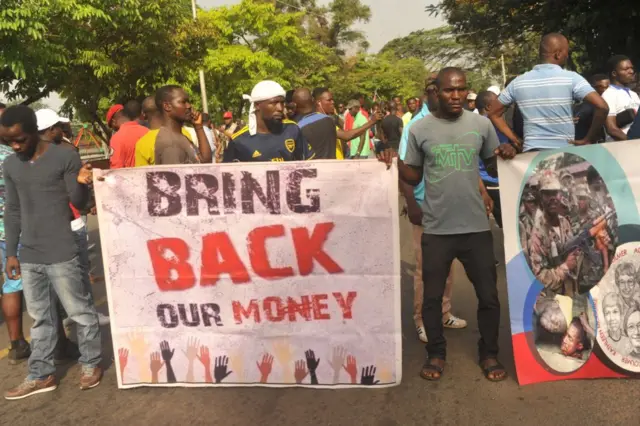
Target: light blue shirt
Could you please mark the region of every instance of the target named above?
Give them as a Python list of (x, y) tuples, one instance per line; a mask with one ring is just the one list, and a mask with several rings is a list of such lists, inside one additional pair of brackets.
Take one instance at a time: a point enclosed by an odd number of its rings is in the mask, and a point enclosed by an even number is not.
[[(409, 131), (411, 127), (414, 123), (430, 114), (428, 107), (425, 102), (421, 110), (414, 118), (410, 120), (408, 124), (404, 127), (399, 147), (399, 158), (404, 161), (406, 155), (408, 139), (409, 135)], [(414, 195), (415, 199), (420, 205), (424, 200), (425, 189), (424, 178), (419, 185), (414, 188)]]
[(569, 141), (575, 139), (575, 128), (572, 109), (574, 101), (580, 102), (594, 90), (584, 78), (575, 72), (564, 70), (560, 66), (552, 64), (541, 64), (536, 66), (530, 71), (516, 78), (499, 96), (499, 100), (503, 105), (508, 106), (516, 102), (522, 114), (524, 122), (524, 151), (562, 148), (570, 145)]

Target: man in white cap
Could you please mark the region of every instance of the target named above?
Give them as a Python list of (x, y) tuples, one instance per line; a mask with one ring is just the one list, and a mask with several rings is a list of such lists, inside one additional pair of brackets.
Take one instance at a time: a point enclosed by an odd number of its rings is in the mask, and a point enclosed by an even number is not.
[(475, 113), (479, 113), (478, 112), (476, 108), (476, 104), (477, 94), (473, 92), (469, 92), (466, 99), (467, 110)]
[(295, 122), (285, 119), (284, 114), (285, 91), (280, 84), (273, 81), (266, 80), (257, 84), (252, 91), (251, 96), (244, 95), (244, 99), (250, 100), (249, 124), (233, 135), (233, 137), (224, 153), (224, 162), (257, 162), (270, 161), (274, 162), (312, 160), (315, 156), (313, 150), (303, 136), (301, 131)]
[(59, 116), (56, 112), (51, 109), (41, 109), (36, 112), (38, 131), (41, 136), (41, 138), (51, 143), (60, 144), (64, 136), (62, 126), (63, 123), (69, 123), (69, 119)]

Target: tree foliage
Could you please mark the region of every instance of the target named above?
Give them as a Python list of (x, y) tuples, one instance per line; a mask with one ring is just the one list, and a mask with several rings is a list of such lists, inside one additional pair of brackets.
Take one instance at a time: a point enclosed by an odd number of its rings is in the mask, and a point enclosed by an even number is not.
[(431, 13), (444, 15), (456, 34), (481, 46), (492, 48), (498, 48), (508, 43), (512, 46), (521, 46), (533, 35), (539, 36), (549, 32), (561, 32), (569, 38), (575, 51), (572, 57), (575, 69), (582, 70), (600, 70), (611, 54), (627, 54), (636, 60), (640, 59), (640, 2), (632, 1), (614, 3), (603, 0), (521, 0), (516, 2), (512, 0), (442, 0), (439, 4), (426, 7)]
[(9, 98), (27, 98), (27, 103), (45, 96), (55, 91), (68, 100), (66, 106), (75, 108), (86, 118), (96, 118), (103, 98), (111, 102), (144, 96), (172, 77), (179, 79), (190, 68), (198, 64), (204, 53), (205, 45), (215, 35), (202, 23), (193, 23), (188, 1), (158, 0), (152, 2), (141, 0), (122, 0), (116, 3), (109, 0), (9, 0), (3, 0), (0, 16), (0, 42), (3, 47), (0, 57), (0, 65), (4, 70), (0, 81)]

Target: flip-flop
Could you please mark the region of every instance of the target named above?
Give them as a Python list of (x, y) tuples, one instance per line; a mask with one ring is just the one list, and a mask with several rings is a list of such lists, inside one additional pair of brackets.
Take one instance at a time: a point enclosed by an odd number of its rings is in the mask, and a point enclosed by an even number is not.
[[(437, 365), (431, 364), (431, 360), (428, 360), (426, 364), (422, 368), (420, 375), (423, 379), (431, 381), (438, 381), (443, 377), (444, 368)], [(439, 377), (433, 377), (427, 373), (435, 372), (439, 374)]]
[[(507, 372), (503, 365), (497, 360), (497, 364), (485, 368), (482, 364), (488, 360), (483, 360), (485, 361), (480, 362), (480, 366), (486, 379), (492, 382), (500, 382), (505, 380), (508, 376)], [(496, 372), (501, 371), (505, 373), (503, 377), (499, 378), (491, 378), (489, 374)]]

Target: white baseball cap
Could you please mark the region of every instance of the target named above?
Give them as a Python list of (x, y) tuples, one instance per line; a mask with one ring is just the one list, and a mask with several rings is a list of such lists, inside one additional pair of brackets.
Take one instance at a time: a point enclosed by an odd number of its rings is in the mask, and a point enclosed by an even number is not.
[(492, 92), (498, 96), (499, 96), (501, 92), (499, 87), (497, 86), (492, 86), (488, 88), (487, 91)]
[(56, 112), (51, 109), (40, 109), (35, 113), (37, 120), (38, 131), (42, 131), (50, 128), (54, 126), (59, 123), (67, 123), (71, 121), (67, 118), (59, 116)]
[(472, 101), (477, 99), (477, 94), (475, 93), (469, 93), (467, 97), (467, 100), (471, 100)]

